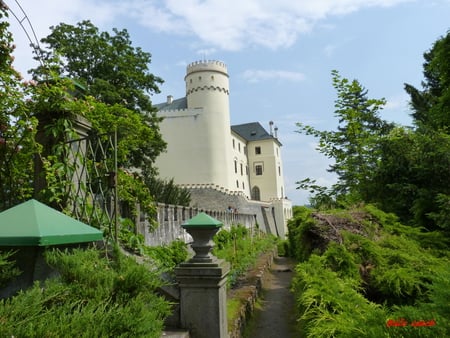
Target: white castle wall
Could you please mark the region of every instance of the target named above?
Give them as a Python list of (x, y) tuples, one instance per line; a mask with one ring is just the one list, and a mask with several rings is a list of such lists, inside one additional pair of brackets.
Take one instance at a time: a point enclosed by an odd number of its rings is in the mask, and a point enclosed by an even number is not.
[(160, 125), (161, 132), (168, 145), (166, 155), (162, 154), (158, 159), (157, 164), (162, 177), (169, 178), (174, 178), (177, 184), (207, 183), (212, 182), (229, 189), (233, 189), (231, 174), (233, 167), (230, 147), (231, 143), (229, 109), (229, 84), (227, 70), (224, 63), (216, 61), (198, 61), (187, 66), (186, 84), (187, 110), (163, 111), (159, 115), (165, 118)]
[(247, 198), (250, 198), (250, 169), (248, 163), (246, 142), (243, 138), (233, 132), (231, 135), (232, 141), (231, 148), (233, 164), (231, 181), (234, 186), (232, 190), (243, 192)]
[[(252, 142), (249, 145), (248, 154), (250, 166), (250, 180), (252, 187), (257, 186), (260, 188), (262, 201), (268, 201), (274, 198), (284, 198), (283, 174), (280, 147), (271, 139)], [(263, 175), (256, 175), (255, 166), (263, 164)], [(255, 147), (259, 146), (261, 150), (261, 154), (255, 154)]]

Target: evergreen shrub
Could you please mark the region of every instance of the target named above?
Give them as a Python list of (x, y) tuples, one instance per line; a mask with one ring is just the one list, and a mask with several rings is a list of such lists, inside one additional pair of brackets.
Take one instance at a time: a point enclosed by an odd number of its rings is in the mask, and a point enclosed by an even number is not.
[(246, 272), (256, 261), (261, 254), (270, 250), (275, 250), (277, 243), (276, 237), (259, 232), (255, 235), (252, 235), (248, 229), (240, 225), (232, 226), (229, 230), (221, 229), (214, 237), (215, 246), (212, 253), (217, 257), (225, 260), (230, 263), (230, 272), (228, 275), (228, 283), (231, 288), (237, 281), (238, 278)]
[[(293, 285), (293, 289), (296, 299), (299, 326), (305, 337), (450, 337), (450, 261), (444, 254), (436, 255), (436, 249), (426, 249), (422, 243), (419, 229), (412, 229), (399, 223), (396, 217), (390, 214), (386, 214), (370, 205), (369, 212), (363, 208), (358, 215), (366, 214), (361, 223), (364, 227), (371, 226), (371, 231), (362, 231), (358, 225), (353, 232), (348, 229), (340, 231), (342, 242), (330, 241), (323, 253), (314, 254), (314, 247), (308, 248), (309, 258), (297, 265)], [(306, 221), (307, 225), (300, 223), (307, 213), (303, 212), (296, 221), (290, 222), (290, 235), (299, 236), (292, 243), (303, 244), (308, 237), (302, 238), (299, 234), (313, 224), (311, 219)], [(293, 248), (293, 252), (302, 253), (298, 248)], [(301, 229), (292, 229), (293, 225)]]
[(144, 337), (160, 337), (162, 331), (164, 318), (169, 314), (169, 304), (157, 295), (154, 289), (162, 284), (156, 273), (149, 271), (147, 267), (137, 264), (132, 258), (123, 256), (118, 250), (111, 255), (95, 249), (82, 250), (76, 249), (72, 251), (51, 250), (46, 252), (46, 258), (49, 264), (57, 269), (59, 276), (41, 283), (36, 282), (33, 287), (10, 298), (0, 301), (0, 337)]

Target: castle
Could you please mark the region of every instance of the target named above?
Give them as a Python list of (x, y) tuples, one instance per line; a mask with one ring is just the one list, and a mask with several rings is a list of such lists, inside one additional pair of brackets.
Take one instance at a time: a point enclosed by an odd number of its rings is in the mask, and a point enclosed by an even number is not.
[(287, 221), (292, 215), (292, 202), (286, 198), (283, 175), (283, 168), (280, 148), (281, 144), (277, 137), (277, 130), (271, 121), (269, 133), (257, 122), (230, 126), (229, 93), (229, 78), (225, 63), (218, 61), (197, 61), (188, 65), (185, 78), (186, 96), (175, 100), (170, 94), (166, 102), (157, 104), (158, 115), (163, 118), (160, 127), (163, 138), (167, 143), (167, 151), (157, 158), (156, 164), (160, 171), (161, 177), (169, 179), (173, 178), (175, 183), (189, 189), (191, 193), (191, 204), (204, 208), (221, 209), (232, 207), (240, 212), (254, 214), (259, 224), (263, 224), (266, 231), (285, 238)]

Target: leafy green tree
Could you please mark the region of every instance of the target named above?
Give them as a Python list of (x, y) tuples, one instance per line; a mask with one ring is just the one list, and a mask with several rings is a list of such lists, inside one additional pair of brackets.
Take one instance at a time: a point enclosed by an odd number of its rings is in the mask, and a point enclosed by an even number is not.
[(34, 141), (37, 121), (30, 116), (30, 111), (26, 99), (30, 92), (33, 83), (23, 81), (20, 74), (13, 68), (12, 64), (14, 59), (12, 55), (14, 47), (11, 34), (8, 30), (9, 24), (5, 19), (8, 15), (6, 5), (0, 1), (0, 127), (0, 210), (10, 207), (30, 197), (32, 193), (33, 163), (33, 156), (38, 150), (38, 146)]
[(406, 223), (424, 227), (430, 230), (437, 228), (449, 228), (442, 215), (448, 208), (444, 202), (450, 194), (450, 135), (443, 132), (421, 132), (399, 127), (386, 137), (379, 140), (382, 152), (375, 176), (378, 188), (371, 200), (377, 202), (383, 210), (395, 213)]
[(398, 128), (386, 137), (380, 140), (382, 155), (376, 175), (376, 180), (379, 186), (377, 200), (383, 209), (398, 214), (404, 222), (424, 227), (428, 229), (449, 229), (446, 219), (448, 208), (446, 201), (450, 198), (450, 137), (450, 35), (449, 31), (446, 36), (442, 37), (435, 42), (430, 50), (424, 53), (423, 75), (422, 91), (408, 84), (405, 85), (405, 90), (410, 96), (410, 103), (415, 129)]
[[(367, 199), (372, 193), (374, 188), (372, 174), (377, 165), (380, 154), (380, 149), (378, 145), (378, 139), (389, 132), (393, 126), (380, 118), (379, 113), (385, 103), (385, 99), (368, 99), (367, 90), (356, 80), (351, 81), (341, 77), (337, 71), (332, 71), (333, 86), (337, 92), (337, 98), (335, 102), (335, 115), (338, 119), (339, 124), (336, 131), (319, 131), (313, 127), (297, 123), (300, 133), (314, 136), (319, 139), (318, 151), (335, 161), (327, 171), (337, 173), (338, 181), (332, 189), (332, 194), (339, 196), (352, 195), (357, 199)], [(308, 180), (297, 183), (304, 189)]]
[(422, 82), (423, 90), (420, 90), (409, 84), (405, 84), (405, 89), (411, 98), (410, 105), (413, 111), (412, 116), (416, 125), (422, 128), (427, 128), (433, 130), (445, 129), (449, 133), (450, 119), (449, 111), (450, 109), (450, 30), (446, 35), (437, 40), (432, 46), (430, 50), (424, 53), (425, 62), (423, 65), (424, 80)]
[[(120, 164), (127, 167), (133, 166), (150, 170), (152, 164), (161, 151), (165, 150), (165, 143), (162, 139), (159, 129), (160, 118), (156, 116), (155, 110), (151, 105), (150, 95), (159, 92), (158, 85), (162, 83), (161, 79), (150, 73), (148, 68), (151, 61), (151, 55), (138, 47), (133, 47), (128, 32), (124, 30), (113, 29), (113, 33), (102, 32), (89, 21), (82, 21), (75, 26), (63, 23), (51, 28), (52, 33), (40, 41), (48, 47), (40, 53), (46, 67), (41, 66), (33, 70), (34, 78), (39, 79), (47, 79), (49, 69), (62, 77), (68, 77), (77, 81), (86, 88), (86, 94), (93, 97), (97, 101), (115, 108), (110, 110), (110, 114), (91, 116), (94, 127), (100, 132), (112, 132), (114, 127), (118, 127), (119, 138), (128, 140), (121, 145), (128, 148), (128, 155)], [(110, 123), (118, 120), (122, 123)], [(124, 125), (123, 121), (132, 121)]]

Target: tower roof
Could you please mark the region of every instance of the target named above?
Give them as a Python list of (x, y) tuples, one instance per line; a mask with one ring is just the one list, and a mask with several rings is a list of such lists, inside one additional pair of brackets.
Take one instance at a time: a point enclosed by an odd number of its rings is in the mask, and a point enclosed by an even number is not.
[(159, 111), (163, 111), (174, 110), (187, 109), (187, 98), (185, 97), (181, 97), (183, 98), (176, 99), (170, 102), (170, 103), (166, 101), (162, 103), (156, 104), (153, 106)]
[(231, 130), (249, 142), (252, 141), (256, 141), (268, 139), (272, 139), (276, 141), (281, 145), (277, 138), (267, 132), (262, 126), (259, 122), (252, 122), (250, 123), (235, 125), (231, 126)]

